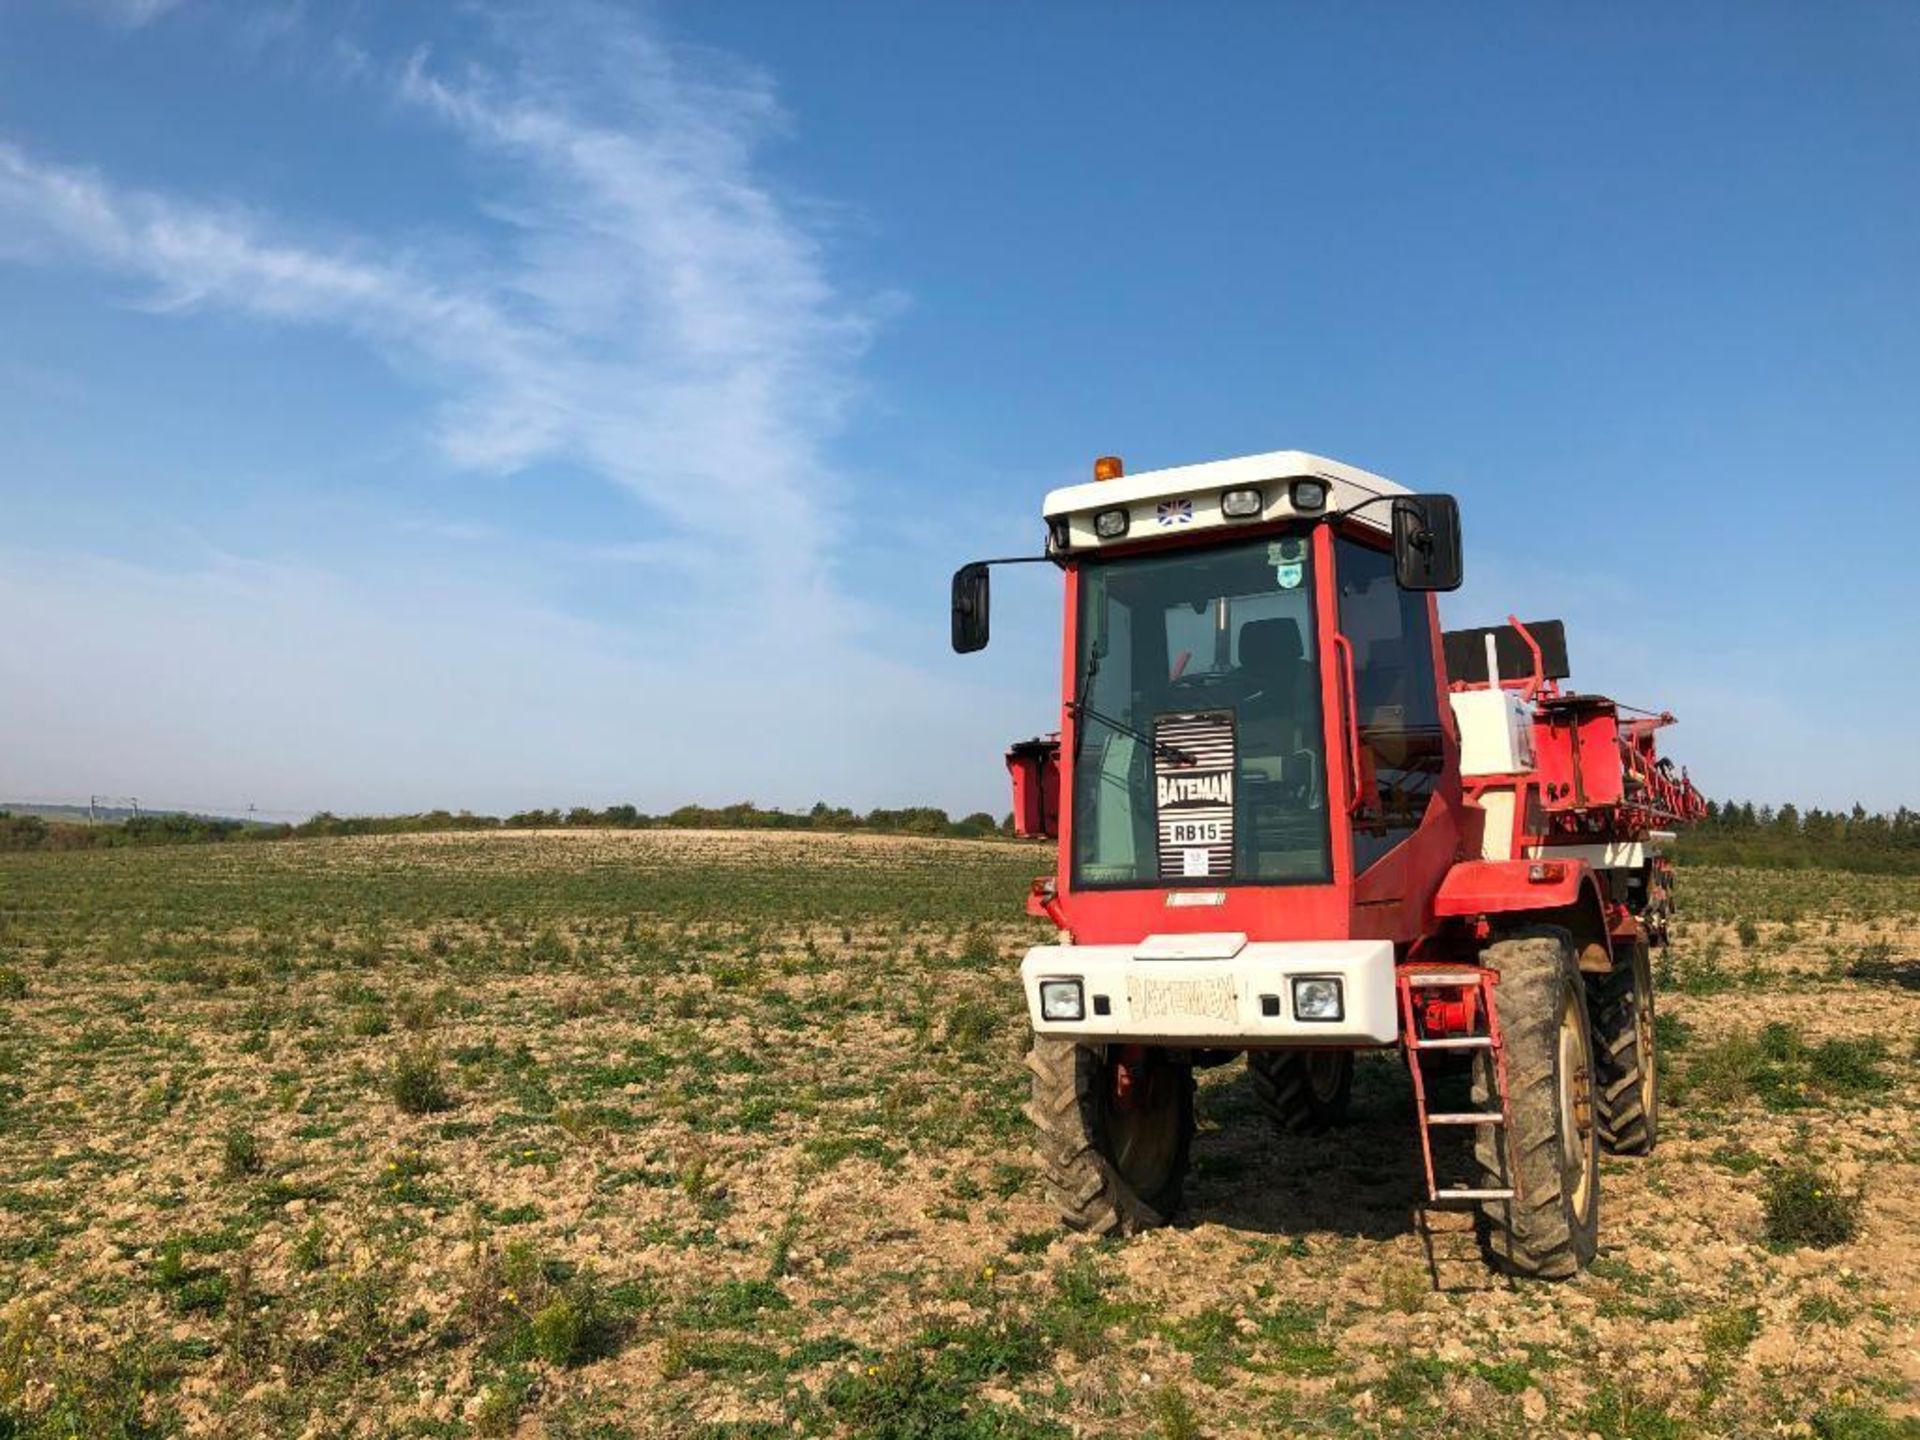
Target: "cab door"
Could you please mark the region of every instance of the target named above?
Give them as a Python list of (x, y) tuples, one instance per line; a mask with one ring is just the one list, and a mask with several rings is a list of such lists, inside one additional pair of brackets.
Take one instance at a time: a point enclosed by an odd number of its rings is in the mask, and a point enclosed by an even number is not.
[(1350, 659), (1349, 724), (1356, 727), (1360, 765), (1349, 808), (1356, 935), (1407, 940), (1423, 930), (1428, 903), (1455, 854), (1458, 831), (1457, 743), (1439, 678), (1436, 606), (1432, 595), (1402, 590), (1395, 580), (1393, 558), (1384, 537), (1341, 535), (1335, 541), (1336, 621), (1343, 661)]

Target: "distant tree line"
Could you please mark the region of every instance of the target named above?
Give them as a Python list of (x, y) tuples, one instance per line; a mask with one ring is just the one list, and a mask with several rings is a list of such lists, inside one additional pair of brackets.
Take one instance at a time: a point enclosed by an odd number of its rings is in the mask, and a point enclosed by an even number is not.
[(36, 815), (17, 815), (0, 809), (0, 851), (79, 849), (118, 846), (216, 842), (248, 837), (277, 827), (264, 827), (237, 820), (175, 813), (146, 814), (97, 825), (46, 819)]
[[(85, 848), (158, 844), (267, 841), (316, 837), (462, 831), (554, 829), (761, 829), (972, 838), (1011, 834), (1011, 815), (999, 820), (982, 811), (956, 819), (937, 807), (876, 808), (865, 813), (820, 803), (805, 811), (772, 810), (743, 802), (721, 807), (683, 806), (665, 815), (649, 815), (630, 805), (520, 811), (504, 818), (443, 810), (404, 815), (343, 817), (323, 812), (301, 823), (274, 825), (213, 817), (163, 813), (92, 826), (0, 812), (0, 851)], [(1709, 802), (1707, 818), (1688, 829), (1677, 853), (1681, 862), (1780, 868), (1825, 868), (1874, 873), (1920, 874), (1920, 813), (1906, 807), (1874, 814), (1857, 804), (1848, 812), (1735, 802)]]
[(1709, 802), (1706, 818), (1688, 829), (1677, 856), (1684, 862), (1793, 869), (1823, 868), (1872, 873), (1920, 874), (1920, 812), (1903, 806), (1892, 812), (1871, 813), (1858, 803), (1846, 812), (1813, 808), (1803, 811), (1791, 803), (1776, 807), (1748, 802)]
[(871, 833), (953, 838), (979, 838), (1012, 834), (1012, 815), (999, 820), (982, 811), (956, 819), (938, 807), (877, 808), (864, 813), (820, 802), (807, 811), (766, 810), (748, 801), (721, 807), (683, 806), (666, 815), (649, 815), (626, 803), (596, 810), (585, 807), (521, 811), (504, 818), (443, 810), (388, 816), (338, 816), (324, 811), (299, 824), (272, 824), (172, 813), (145, 815), (109, 824), (88, 825), (0, 811), (0, 851), (84, 849), (136, 845), (270, 841), (288, 839), (462, 831), (557, 829), (755, 829)]

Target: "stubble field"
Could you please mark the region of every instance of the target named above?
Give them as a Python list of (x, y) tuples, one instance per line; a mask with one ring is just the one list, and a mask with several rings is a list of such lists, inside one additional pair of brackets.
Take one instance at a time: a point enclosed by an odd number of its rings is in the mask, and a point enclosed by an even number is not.
[(1827, 874), (1684, 870), (1678, 940), (1661, 968), (1667, 1112), (1654, 1156), (1605, 1162), (1601, 1259), (1577, 1282), (1516, 1286), (1486, 1273), (1460, 1216), (1419, 1223), (1408, 1080), (1393, 1054), (1362, 1059), (1353, 1125), (1329, 1138), (1269, 1135), (1237, 1064), (1204, 1074), (1188, 1212), (1175, 1228), (1116, 1243), (1060, 1235), (1043, 1200), (1027, 1147), (1017, 953), (1042, 931), (1019, 915), (1025, 884), (1051, 857), (1016, 844), (822, 836), (588, 832), (414, 837), (0, 856), (0, 1437), (171, 1435), (1161, 1437), (1304, 1434), (1915, 1436), (1920, 1408), (1920, 882)]

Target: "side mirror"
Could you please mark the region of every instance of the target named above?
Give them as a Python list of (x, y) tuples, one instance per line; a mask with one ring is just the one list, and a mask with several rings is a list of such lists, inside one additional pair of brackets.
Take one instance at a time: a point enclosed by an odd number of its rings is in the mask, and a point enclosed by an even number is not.
[(1459, 587), (1464, 576), (1458, 504), (1454, 497), (1442, 493), (1396, 497), (1391, 506), (1395, 577), (1401, 588), (1411, 591), (1452, 591)]
[(971, 653), (985, 648), (989, 641), (990, 573), (988, 564), (975, 562), (962, 566), (953, 576), (952, 591), (951, 644), (956, 653)]

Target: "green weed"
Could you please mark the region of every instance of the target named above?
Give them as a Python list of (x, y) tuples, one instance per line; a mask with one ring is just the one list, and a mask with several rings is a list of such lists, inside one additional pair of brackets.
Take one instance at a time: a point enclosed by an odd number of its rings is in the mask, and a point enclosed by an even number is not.
[(1844, 1190), (1816, 1166), (1798, 1162), (1776, 1171), (1769, 1179), (1764, 1195), (1766, 1238), (1773, 1244), (1787, 1249), (1802, 1246), (1825, 1248), (1851, 1241), (1858, 1230), (1863, 1204), (1859, 1193)]
[(222, 1144), (222, 1174), (230, 1180), (243, 1178), (259, 1174), (265, 1167), (265, 1158), (258, 1138), (247, 1125), (236, 1123), (225, 1132)]
[(1890, 1088), (1893, 1080), (1880, 1067), (1888, 1052), (1885, 1043), (1876, 1036), (1863, 1039), (1834, 1039), (1823, 1042), (1807, 1055), (1814, 1084), (1833, 1093), (1857, 1095), (1882, 1092)]
[(1745, 1350), (1760, 1333), (1759, 1311), (1749, 1305), (1719, 1309), (1709, 1314), (1701, 1323), (1701, 1341), (1709, 1357), (1725, 1357), (1737, 1355)]
[(389, 1092), (396, 1105), (405, 1113), (415, 1115), (443, 1112), (452, 1108), (453, 1100), (444, 1076), (438, 1049), (430, 1045), (420, 1044), (404, 1048), (395, 1057), (389, 1079)]
[(295, 1268), (303, 1272), (312, 1273), (326, 1268), (329, 1257), (329, 1238), (324, 1224), (318, 1220), (314, 1220), (305, 1227), (296, 1239), (292, 1248), (291, 1257)]
[(977, 997), (967, 996), (953, 1003), (947, 1012), (944, 1024), (944, 1033), (947, 1047), (962, 1056), (976, 1056), (999, 1033), (1002, 1023), (1001, 1014), (991, 1005)]
[(1156, 1434), (1163, 1440), (1198, 1440), (1202, 1433), (1196, 1412), (1182, 1389), (1174, 1382), (1167, 1382), (1155, 1390), (1152, 1401), (1152, 1412)]

